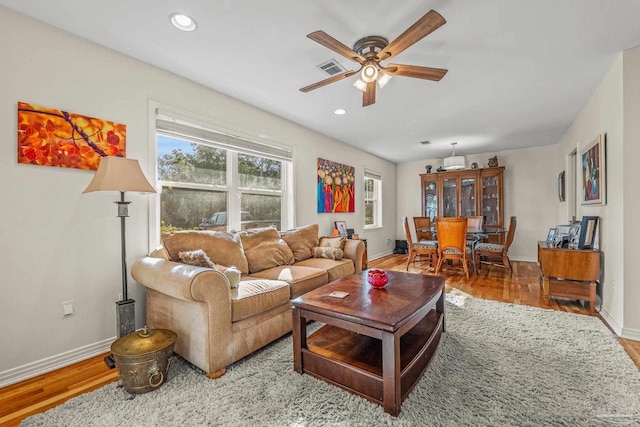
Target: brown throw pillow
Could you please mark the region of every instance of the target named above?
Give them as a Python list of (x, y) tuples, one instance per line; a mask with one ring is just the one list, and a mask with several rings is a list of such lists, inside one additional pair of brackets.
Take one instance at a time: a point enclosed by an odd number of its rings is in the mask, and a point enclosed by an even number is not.
[(243, 231), (238, 233), (240, 237), (248, 265), (249, 272), (254, 273), (274, 267), (294, 263), (294, 258), (293, 253), (285, 241), (279, 237), (280, 235), (275, 227), (268, 227), (266, 228), (254, 229)]
[(321, 237), (319, 240), (319, 246), (322, 247), (332, 247), (336, 248), (343, 249), (346, 238), (343, 236), (339, 236), (335, 237)]
[(162, 243), (171, 261), (180, 261), (179, 252), (188, 251), (202, 249), (213, 263), (227, 266), (235, 266), (244, 274), (248, 274), (248, 264), (239, 237), (230, 233), (222, 231), (212, 231), (188, 230), (161, 234)]
[(330, 259), (339, 260), (343, 258), (344, 254), (342, 249), (334, 247), (325, 247), (313, 247), (313, 258), (326, 258)]
[(312, 248), (318, 246), (318, 224), (312, 224), (299, 227), (298, 228), (281, 232), (282, 239), (287, 243), (293, 253), (295, 263), (296, 262), (313, 257), (312, 256)]

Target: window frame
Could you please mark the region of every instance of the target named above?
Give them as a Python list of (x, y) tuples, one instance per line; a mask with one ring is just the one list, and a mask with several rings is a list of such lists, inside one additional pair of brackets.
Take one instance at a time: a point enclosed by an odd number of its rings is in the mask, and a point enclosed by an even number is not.
[[(367, 230), (383, 228), (383, 215), (382, 184), (383, 182), (381, 173), (366, 169), (365, 168), (363, 183), (363, 196), (364, 214), (363, 219), (364, 229)], [(370, 200), (373, 204), (373, 217), (374, 219), (372, 224), (366, 224), (366, 205)], [(367, 192), (367, 180), (373, 180), (373, 196), (368, 199)]]
[[(232, 132), (230, 136), (228, 127), (220, 126), (213, 123), (203, 124), (202, 120), (187, 114), (160, 107), (157, 103), (150, 102), (150, 112), (149, 121), (150, 125), (149, 150), (153, 181), (158, 192), (149, 202), (154, 204), (150, 208), (149, 237), (150, 250), (161, 246), (160, 235), (161, 216), (160, 211), (162, 187), (169, 186), (179, 188), (210, 191), (221, 191), (227, 193), (227, 230), (240, 229), (241, 223), (241, 202), (243, 194), (258, 195), (277, 195), (281, 197), (281, 206), (280, 229), (285, 230), (291, 228), (293, 223), (294, 201), (293, 190), (294, 157), (293, 149), (268, 142), (261, 141), (260, 138), (232, 135), (240, 133)], [(227, 154), (227, 181), (226, 185), (193, 183), (166, 181), (158, 179), (158, 139), (161, 135), (170, 138), (226, 150)], [(281, 165), (281, 184), (279, 190), (244, 187), (239, 187), (238, 164), (238, 154), (245, 154), (279, 161)], [(158, 129), (156, 121), (160, 114), (166, 120), (167, 116), (172, 117), (182, 122), (187, 122), (197, 128), (202, 127), (213, 133), (219, 133), (227, 138), (223, 143), (218, 144), (214, 141), (202, 140), (198, 138), (181, 138)], [(234, 137), (245, 144), (251, 144), (251, 148), (260, 147), (272, 148), (276, 152), (290, 152), (290, 158), (284, 158), (259, 152), (259, 149), (246, 150), (241, 147), (236, 150), (231, 146)]]

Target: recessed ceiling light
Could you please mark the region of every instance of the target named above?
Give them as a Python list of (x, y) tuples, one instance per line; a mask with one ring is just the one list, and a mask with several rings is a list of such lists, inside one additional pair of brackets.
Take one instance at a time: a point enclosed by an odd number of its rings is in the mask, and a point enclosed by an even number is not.
[(170, 21), (174, 26), (180, 30), (185, 31), (194, 31), (197, 25), (194, 19), (184, 14), (176, 13), (170, 14)]
[(334, 114), (338, 115), (342, 115), (346, 114), (347, 111), (345, 109), (339, 108), (334, 111)]

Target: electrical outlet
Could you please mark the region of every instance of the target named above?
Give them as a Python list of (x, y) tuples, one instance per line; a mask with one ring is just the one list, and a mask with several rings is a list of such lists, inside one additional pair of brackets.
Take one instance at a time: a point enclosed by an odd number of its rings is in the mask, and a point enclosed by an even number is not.
[(124, 294), (120, 293), (118, 295), (118, 301), (122, 301), (123, 295)]
[(391, 245), (393, 244), (392, 239), (388, 238), (387, 241), (387, 245)]
[(64, 301), (66, 302), (61, 302), (63, 313), (63, 318), (69, 317), (74, 315), (73, 301)]

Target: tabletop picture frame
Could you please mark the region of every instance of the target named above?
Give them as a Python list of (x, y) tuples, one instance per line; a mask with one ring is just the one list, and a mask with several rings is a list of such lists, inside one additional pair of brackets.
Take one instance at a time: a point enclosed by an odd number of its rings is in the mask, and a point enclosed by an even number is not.
[(597, 229), (598, 222), (599, 216), (583, 216), (581, 221), (580, 230), (580, 235), (578, 243), (578, 249), (593, 249), (595, 241)]
[(348, 235), (347, 226), (345, 221), (334, 221), (335, 229), (339, 231), (338, 232), (340, 236), (348, 237)]
[(550, 228), (546, 239), (547, 242), (553, 243), (555, 238), (556, 232), (556, 228)]

